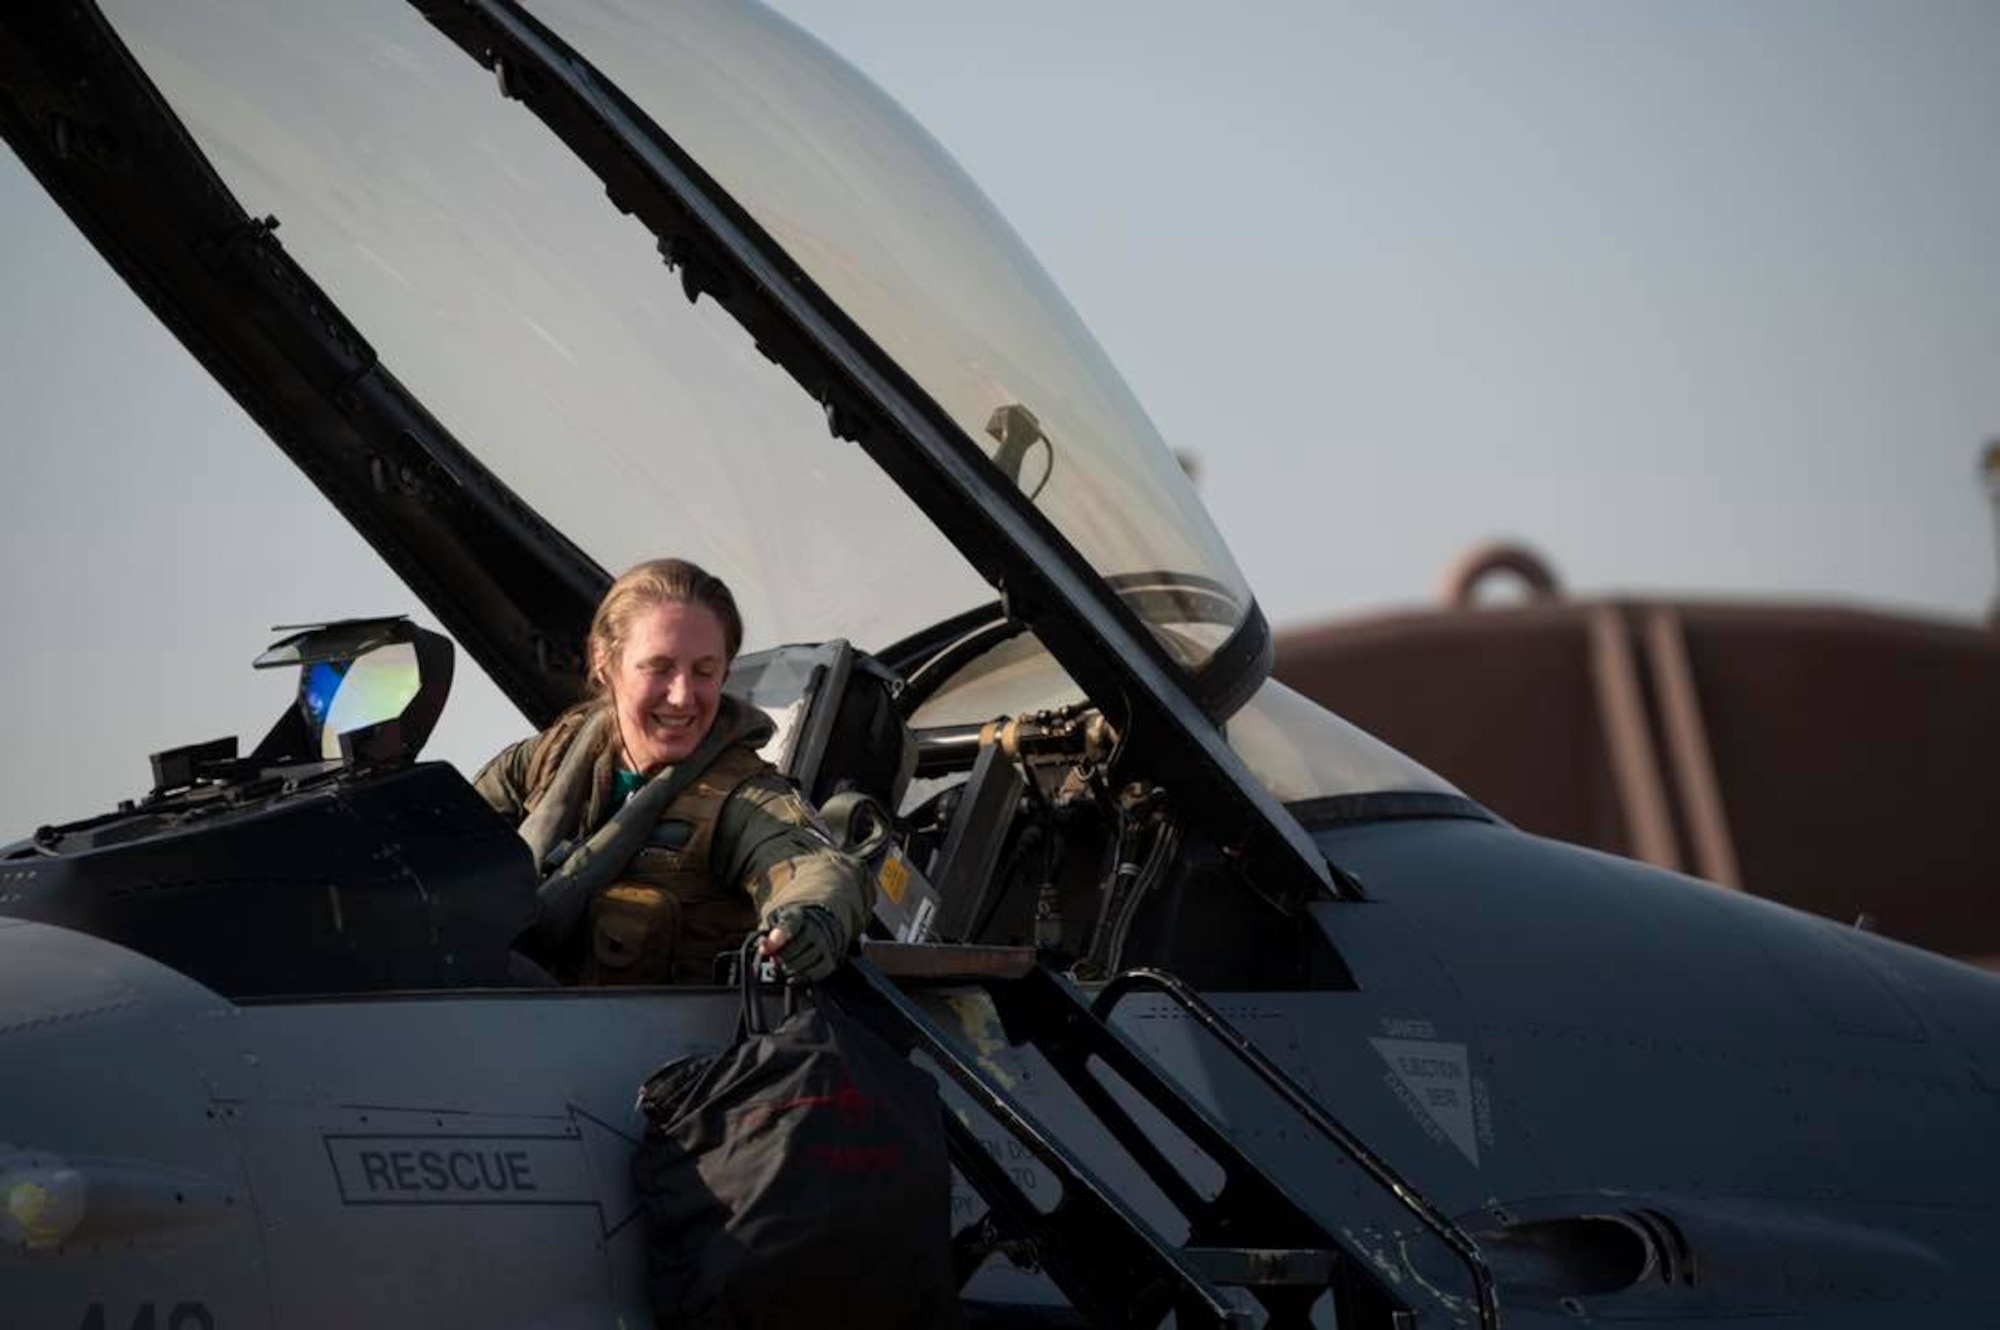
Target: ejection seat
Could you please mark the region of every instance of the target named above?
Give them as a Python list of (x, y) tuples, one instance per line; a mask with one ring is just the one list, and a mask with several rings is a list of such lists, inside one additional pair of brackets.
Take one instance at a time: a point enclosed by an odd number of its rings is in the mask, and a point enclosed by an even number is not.
[(893, 694), (896, 678), (883, 666), (842, 638), (821, 643), (783, 646), (741, 655), (732, 665), (725, 690), (740, 701), (764, 710), (777, 728), (761, 754), (796, 784), (811, 802), (821, 807), (844, 792), (859, 791), (894, 809), (916, 766), (916, 743), (896, 710)]

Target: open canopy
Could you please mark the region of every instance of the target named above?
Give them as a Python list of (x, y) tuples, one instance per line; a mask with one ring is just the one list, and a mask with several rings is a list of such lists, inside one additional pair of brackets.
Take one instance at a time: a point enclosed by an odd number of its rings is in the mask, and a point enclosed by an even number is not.
[[(278, 217), (282, 242), (439, 421), (531, 506), (610, 572), (667, 548), (713, 563), (744, 600), (753, 643), (845, 636), (878, 648), (989, 595), (924, 518), (854, 450), (829, 438), (821, 413), (712, 311), (693, 319), (648, 230), (605, 204), (602, 184), (543, 124), (498, 99), (493, 79), (408, 5), (170, 6), (115, 0), (106, 12), (230, 190), (252, 215)], [(1250, 592), (1182, 473), (1108, 360), (1018, 238), (943, 151), (885, 95), (798, 28), (756, 5), (584, 3), (536, 4), (534, 14), (662, 127), (937, 404), (1103, 578), (1168, 573), (1197, 600), (1154, 594), (1126, 598), (1179, 664), (1198, 670), (1249, 614)]]
[[(1224, 726), (1267, 678), (1270, 636), (1245, 583), (1178, 466), (1106, 359), (1017, 238), (939, 148), (880, 92), (795, 27), (753, 5), (518, 3), (502, 0), (327, 6), (294, 0), (251, 8), (113, 0), (104, 39), (52, 16), (20, 18), (7, 39), (47, 68), (0, 110), (9, 139), (122, 272), (532, 718), (544, 719), (574, 690), (583, 622), (608, 572), (666, 550), (701, 558), (737, 588), (755, 644), (843, 636), (869, 647), (938, 637), (928, 627), (1000, 591), (1004, 609), (1119, 726), (1127, 756), (1167, 777), (1281, 896), (1326, 889), (1326, 865), (1280, 804), (1267, 742), (1253, 761), (1230, 745), (1270, 723)], [(1348, 778), (1412, 787), (1443, 783), (1350, 732)]]

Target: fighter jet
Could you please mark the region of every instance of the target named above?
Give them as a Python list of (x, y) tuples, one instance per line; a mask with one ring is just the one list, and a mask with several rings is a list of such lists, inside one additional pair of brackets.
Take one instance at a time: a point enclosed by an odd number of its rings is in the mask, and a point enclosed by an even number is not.
[[(780, 646), (743, 661), (735, 686), (786, 720), (779, 758), (815, 799), (863, 794), (887, 812), (882, 895), (900, 906), (843, 980), (940, 1080), (960, 1186), (952, 1201), (967, 1320), (982, 1325), (1990, 1325), (2000, 1310), (1985, 1264), (2000, 1238), (2000, 980), (1956, 962), (1655, 868), (1519, 833), (1453, 785), (1270, 678), (1271, 636), (1250, 587), (1140, 407), (1023, 245), (937, 145), (882, 94), (800, 30), (754, 5), (421, 0), (408, 6), (168, 6), (127, 1), (17, 6), (0, 15), (0, 133), (110, 264), (407, 584), (418, 602), (537, 725), (576, 696), (586, 618), (610, 571), (669, 546), (723, 568)], [(10, 1326), (643, 1325), (645, 1233), (627, 1177), (638, 1081), (666, 1059), (727, 1044), (737, 1008), (727, 988), (553, 991), (512, 960), (536, 893), (529, 855), (451, 765), (416, 760), (447, 683), (448, 642), (396, 615), (293, 629), (259, 661), (299, 673), (295, 701), (254, 746), (200, 736), (155, 757), (152, 793), (94, 819), (39, 829), (0, 861), (0, 1285)]]

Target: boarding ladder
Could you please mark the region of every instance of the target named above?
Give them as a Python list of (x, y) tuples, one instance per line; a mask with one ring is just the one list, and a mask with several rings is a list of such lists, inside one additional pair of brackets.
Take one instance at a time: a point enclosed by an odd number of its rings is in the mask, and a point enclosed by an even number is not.
[[(865, 954), (822, 989), (901, 1048), (918, 1050), (1055, 1178), (1061, 1196), (1046, 1212), (1031, 1200), (958, 1114), (945, 1113), (951, 1157), (961, 1175), (989, 1206), (985, 1215), (955, 1236), (963, 1283), (994, 1250), (1047, 1274), (1071, 1303), (1070, 1320), (1035, 1319), (1027, 1323), (1151, 1328), (1171, 1313), (1177, 1330), (1255, 1325), (1255, 1311), (1222, 1291), (1237, 1288), (1260, 1304), (1268, 1330), (1308, 1327), (1313, 1306), (1330, 1292), (1340, 1330), (1391, 1330), (1454, 1325), (1496, 1330), (1499, 1319), (1493, 1280), (1470, 1238), (1331, 1115), (1194, 990), (1162, 971), (1131, 970), (1102, 987), (1093, 1004), (1024, 948), (915, 946), (869, 942)], [(1472, 1297), (1458, 1299), (1419, 1280), (1391, 1281), (1350, 1237), (1329, 1231), (1277, 1180), (1248, 1157), (1221, 1123), (1108, 1020), (1124, 996), (1155, 993), (1177, 1006), (1255, 1077), (1275, 1103), (1333, 1144), (1456, 1256), (1471, 1277)], [(1187, 1222), (1187, 1242), (1174, 1244), (1141, 1216), (904, 990), (931, 983), (975, 985), (989, 995), (1010, 1043), (1032, 1045)], [(1211, 1197), (1187, 1179), (1092, 1069), (1095, 1059), (1220, 1168), (1224, 1181)], [(985, 1309), (967, 1304), (975, 1325)]]

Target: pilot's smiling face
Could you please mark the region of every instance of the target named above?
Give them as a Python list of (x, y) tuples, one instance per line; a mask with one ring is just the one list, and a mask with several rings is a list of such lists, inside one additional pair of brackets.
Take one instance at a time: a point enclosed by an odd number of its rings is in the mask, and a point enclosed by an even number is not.
[(703, 605), (668, 603), (649, 607), (634, 617), (622, 649), (605, 673), (619, 725), (627, 762), (637, 771), (648, 775), (691, 754), (715, 722), (728, 663), (726, 634), (720, 619)]

